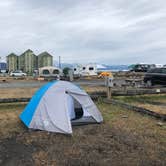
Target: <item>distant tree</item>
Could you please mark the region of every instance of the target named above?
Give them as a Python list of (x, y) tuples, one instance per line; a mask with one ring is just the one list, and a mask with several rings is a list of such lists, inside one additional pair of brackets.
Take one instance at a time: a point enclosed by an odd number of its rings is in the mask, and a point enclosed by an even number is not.
[(63, 69), (63, 73), (65, 77), (67, 77), (69, 73), (69, 70), (72, 70), (68, 67), (66, 67)]

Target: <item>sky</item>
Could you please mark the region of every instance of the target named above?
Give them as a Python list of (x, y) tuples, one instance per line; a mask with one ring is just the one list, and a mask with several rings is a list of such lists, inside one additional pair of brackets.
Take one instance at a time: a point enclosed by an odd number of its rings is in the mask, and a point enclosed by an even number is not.
[(47, 51), (54, 56), (54, 60), (58, 62), (58, 56), (61, 56), (62, 62), (69, 63), (87, 63), (116, 64), (147, 63), (157, 63), (166, 64), (166, 0), (139, 0), (135, 1), (131, 0), (0, 0), (0, 51), (1, 61), (6, 59), (4, 57), (13, 52), (19, 55), (28, 49), (32, 49), (36, 55), (44, 51)]

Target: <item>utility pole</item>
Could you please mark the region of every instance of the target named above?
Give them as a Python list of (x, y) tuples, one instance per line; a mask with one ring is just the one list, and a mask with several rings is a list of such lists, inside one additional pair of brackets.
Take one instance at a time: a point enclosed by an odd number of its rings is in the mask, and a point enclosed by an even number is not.
[(61, 70), (61, 56), (59, 56), (59, 67)]

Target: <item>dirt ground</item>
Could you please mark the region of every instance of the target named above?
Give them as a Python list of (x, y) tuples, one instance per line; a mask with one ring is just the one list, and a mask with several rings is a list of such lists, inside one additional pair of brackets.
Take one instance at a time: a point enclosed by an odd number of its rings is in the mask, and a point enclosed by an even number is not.
[(22, 98), (20, 97), (25, 98), (23, 97), (27, 98), (32, 97), (32, 96), (38, 88), (34, 87), (36, 88), (9, 88), (11, 89), (5, 88), (0, 88), (0, 98)]
[[(25, 87), (27, 88), (0, 88), (0, 98), (26, 98), (32, 97), (32, 95), (40, 88), (36, 87), (32, 88)], [(88, 86), (80, 86), (88, 92), (90, 93), (93, 92), (102, 92), (106, 90), (106, 88), (101, 86), (102, 87), (98, 86), (92, 86), (94, 87)]]
[[(43, 165), (70, 165), (74, 166), (83, 165), (115, 166), (120, 165), (136, 165), (140, 166), (144, 165), (148, 166), (157, 165), (166, 166), (166, 123), (159, 121), (148, 116), (144, 116), (138, 113), (119, 108), (108, 104), (104, 104), (100, 99), (97, 104), (103, 115), (104, 119), (104, 123), (100, 124), (73, 127), (73, 136), (53, 133), (49, 133), (44, 131), (30, 131), (23, 125), (19, 119), (19, 115), (27, 103), (21, 104), (22, 103), (14, 104), (0, 104), (0, 165), (6, 166), (10, 166), (34, 165), (38, 166)], [(158, 121), (159, 122), (163, 125), (158, 125)]]

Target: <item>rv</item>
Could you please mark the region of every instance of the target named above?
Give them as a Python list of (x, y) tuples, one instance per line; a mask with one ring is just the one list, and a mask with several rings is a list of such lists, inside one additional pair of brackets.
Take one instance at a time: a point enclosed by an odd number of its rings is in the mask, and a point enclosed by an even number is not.
[(74, 77), (80, 77), (81, 76), (82, 66), (78, 65), (76, 67), (75, 65), (73, 69)]
[(85, 65), (78, 65), (73, 68), (73, 72), (75, 77), (76, 77), (79, 76), (77, 77), (84, 76), (96, 76), (97, 74), (97, 65), (95, 64), (87, 64)]
[(83, 65), (82, 68), (81, 75), (84, 76), (96, 76), (97, 74), (97, 68), (96, 64), (86, 64), (88, 65)]

